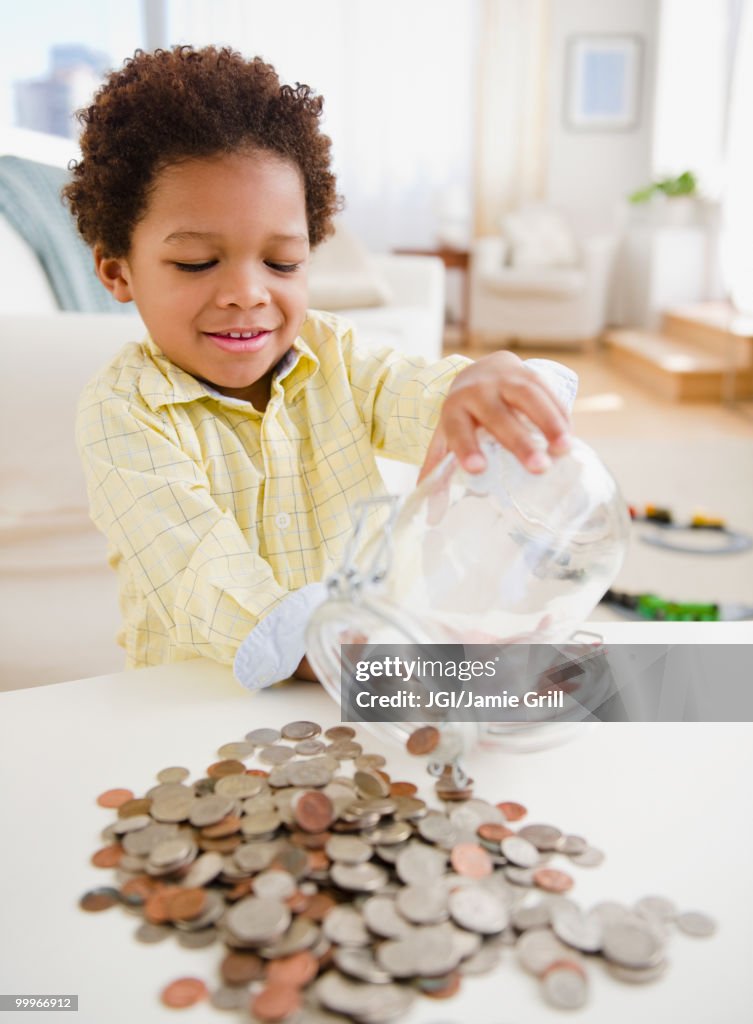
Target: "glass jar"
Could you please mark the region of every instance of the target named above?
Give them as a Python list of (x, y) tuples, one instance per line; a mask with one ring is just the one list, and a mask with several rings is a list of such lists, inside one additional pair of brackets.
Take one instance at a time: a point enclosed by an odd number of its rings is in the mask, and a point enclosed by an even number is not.
[[(312, 617), (307, 631), (308, 659), (329, 694), (339, 702), (341, 685), (341, 645), (350, 643), (362, 650), (374, 644), (547, 644), (566, 652), (574, 635), (618, 574), (626, 550), (629, 522), (626, 505), (612, 476), (589, 446), (578, 440), (542, 474), (530, 474), (511, 453), (487, 436), (480, 442), (488, 465), (482, 474), (469, 474), (450, 453), (406, 499), (375, 499), (359, 508), (353, 540), (341, 570), (328, 581), (328, 599)], [(568, 718), (584, 718), (584, 706), (574, 698), (566, 714), (545, 715), (541, 721), (453, 724), (452, 731), (463, 735), (463, 750), (479, 741), (529, 750), (562, 739), (562, 729), (550, 728)], [(388, 732), (403, 741), (417, 723), (393, 723)], [(374, 519), (381, 514), (382, 527), (374, 530)]]

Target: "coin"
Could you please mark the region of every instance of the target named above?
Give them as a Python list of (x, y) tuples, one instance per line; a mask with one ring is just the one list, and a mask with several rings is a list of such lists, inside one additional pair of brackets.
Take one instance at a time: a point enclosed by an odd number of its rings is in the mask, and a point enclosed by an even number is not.
[(643, 968), (652, 966), (663, 958), (664, 945), (656, 931), (649, 922), (641, 923), (636, 920), (626, 920), (605, 926), (603, 937), (603, 953), (607, 959), (629, 968)]
[(521, 936), (516, 945), (516, 953), (521, 964), (528, 972), (540, 977), (550, 965), (558, 961), (567, 960), (571, 957), (571, 950), (557, 939), (555, 935), (547, 928), (535, 928), (527, 931)]
[(118, 844), (112, 844), (102, 848), (93, 854), (91, 858), (91, 863), (95, 866), (101, 868), (111, 868), (117, 866), (121, 861), (123, 854), (123, 848)]
[(687, 911), (677, 915), (676, 920), (677, 926), (685, 933), (694, 937), (706, 937), (712, 935), (716, 929), (716, 923), (711, 917), (703, 913), (696, 911)]
[(532, 843), (539, 851), (543, 852), (554, 850), (562, 836), (561, 830), (552, 826), (537, 824), (522, 827), (517, 834)]
[(493, 865), (488, 853), (481, 847), (472, 843), (461, 843), (452, 848), (450, 856), (451, 863), (456, 872), (460, 875), (476, 879), (484, 878), (493, 872)]
[(325, 745), (322, 741), (315, 739), (309, 739), (296, 743), (294, 749), (295, 753), (304, 756), (314, 756), (320, 754), (326, 749)]
[(524, 868), (531, 868), (540, 862), (540, 855), (536, 847), (526, 839), (518, 835), (514, 835), (501, 840), (501, 852), (513, 865)]
[(341, 725), (328, 728), (324, 734), (326, 738), (334, 742), (341, 741), (347, 741), (353, 739), (356, 734), (355, 729), (349, 726)]
[(414, 755), (425, 755), (430, 753), (435, 750), (440, 740), (440, 735), (439, 730), (432, 726), (423, 726), (413, 731), (407, 741), (406, 746), (408, 752)]
[(173, 766), (161, 770), (156, 777), (160, 783), (179, 783), (188, 778), (190, 774), (189, 770), (183, 767)]
[(479, 825), (476, 831), (479, 837), (493, 843), (500, 843), (504, 839), (515, 834), (512, 830), (501, 824), (493, 823), (484, 823)]
[(477, 885), (468, 885), (454, 890), (449, 894), (448, 901), (449, 911), (454, 921), (463, 928), (482, 934), (497, 934), (507, 926), (509, 919), (509, 912), (502, 897), (488, 888)]
[(79, 901), (79, 906), (84, 910), (88, 912), (99, 912), (108, 909), (120, 902), (120, 895), (117, 890), (109, 887), (103, 887), (91, 890), (83, 895)]
[(296, 797), (293, 807), (295, 819), (300, 828), (307, 832), (316, 833), (322, 832), (329, 828), (335, 817), (334, 809), (331, 801), (324, 793), (317, 791), (305, 791)]
[(507, 821), (516, 821), (522, 819), (527, 813), (527, 809), (521, 804), (516, 802), (506, 801), (495, 804), (502, 813)]
[(102, 807), (110, 809), (114, 809), (135, 798), (133, 793), (130, 789), (117, 788), (110, 789), (100, 794), (97, 798), (97, 803)]
[(145, 920), (134, 933), (137, 940), (145, 944), (154, 944), (162, 941), (172, 934), (172, 929), (164, 925), (153, 924)]
[(220, 966), (220, 972), (223, 980), (226, 984), (235, 986), (247, 984), (262, 977), (264, 971), (263, 962), (256, 954), (238, 951), (232, 951), (225, 956)]
[(552, 893), (563, 893), (570, 890), (574, 884), (572, 877), (565, 872), (559, 870), (542, 867), (535, 870), (533, 875), (534, 883), (540, 888)]
[(250, 896), (241, 900), (228, 910), (225, 920), (227, 926), (235, 936), (244, 941), (251, 943), (267, 942), (281, 935), (290, 926), (291, 916), (289, 909), (278, 900)]
[(249, 741), (242, 741), (240, 742), (233, 742), (222, 745), (217, 752), (221, 758), (226, 759), (245, 760), (253, 754), (256, 745)]
[(416, 794), (418, 790), (418, 787), (412, 783), (404, 781), (393, 781), (390, 786), (390, 795), (395, 796), (412, 796)]
[(610, 974), (618, 980), (631, 984), (640, 984), (649, 983), (658, 979), (663, 976), (667, 969), (668, 963), (667, 959), (663, 959), (652, 966), (645, 968), (631, 968), (615, 963), (607, 962), (607, 968)]
[(164, 1005), (173, 1008), (182, 1008), (194, 1005), (208, 996), (208, 990), (204, 982), (196, 978), (186, 977), (175, 980), (164, 988), (161, 994), (161, 999)]
[(604, 861), (604, 856), (603, 852), (593, 847), (588, 846), (579, 853), (571, 856), (571, 862), (586, 867), (595, 867), (600, 865)]
[(258, 728), (246, 734), (246, 740), (257, 746), (266, 746), (278, 742), (281, 737), (280, 731), (276, 729), (266, 728)]
[(321, 733), (321, 726), (316, 723), (308, 721), (297, 721), (286, 724), (281, 731), (282, 737), (287, 739), (299, 741), (313, 738)]
[(587, 982), (585, 974), (580, 966), (569, 961), (556, 961), (543, 972), (542, 986), (545, 997), (550, 1004), (559, 1009), (578, 1009), (584, 1006), (587, 1000)]
[(271, 961), (268, 966), (266, 975), (268, 982), (284, 984), (296, 988), (301, 988), (305, 986), (317, 976), (319, 966), (316, 957), (308, 950), (303, 950), (294, 954)]
[(193, 919), (199, 916), (205, 908), (207, 900), (205, 891), (201, 888), (188, 888), (173, 895), (169, 905), (171, 916), (175, 921), (185, 921)]

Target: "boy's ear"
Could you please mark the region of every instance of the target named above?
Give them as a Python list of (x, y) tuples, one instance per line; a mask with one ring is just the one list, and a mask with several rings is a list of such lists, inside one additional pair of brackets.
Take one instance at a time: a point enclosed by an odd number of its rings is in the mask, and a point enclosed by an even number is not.
[(95, 244), (93, 253), (96, 273), (102, 283), (118, 302), (125, 303), (134, 300), (130, 284), (130, 269), (125, 259), (119, 258), (105, 257), (100, 246)]

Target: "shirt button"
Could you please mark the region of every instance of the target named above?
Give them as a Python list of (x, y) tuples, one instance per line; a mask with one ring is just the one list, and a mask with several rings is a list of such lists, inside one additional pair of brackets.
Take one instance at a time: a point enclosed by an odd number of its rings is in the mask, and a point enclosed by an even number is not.
[(287, 529), (291, 523), (290, 516), (286, 513), (280, 513), (275, 516), (275, 522), (278, 528), (282, 530)]

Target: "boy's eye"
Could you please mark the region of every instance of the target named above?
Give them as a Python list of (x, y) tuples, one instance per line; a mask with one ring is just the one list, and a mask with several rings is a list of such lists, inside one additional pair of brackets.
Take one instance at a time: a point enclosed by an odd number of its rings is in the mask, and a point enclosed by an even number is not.
[(207, 262), (194, 264), (177, 262), (173, 265), (178, 269), (185, 272), (198, 272), (209, 268), (215, 265), (216, 261), (209, 261)]
[(276, 262), (267, 261), (267, 265), (272, 269), (284, 273), (292, 273), (298, 270), (300, 267), (299, 263), (290, 264), (274, 263)]

